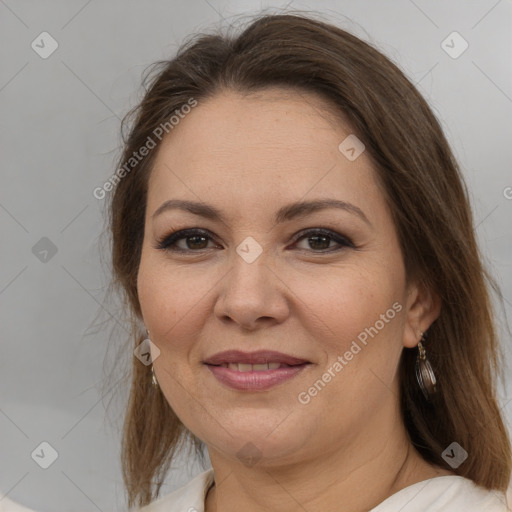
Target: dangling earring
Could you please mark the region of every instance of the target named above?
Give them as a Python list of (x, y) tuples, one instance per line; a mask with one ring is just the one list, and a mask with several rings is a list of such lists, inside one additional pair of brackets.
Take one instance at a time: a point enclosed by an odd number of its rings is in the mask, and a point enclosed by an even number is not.
[(424, 333), (420, 331), (421, 339), (418, 344), (418, 354), (415, 367), (416, 378), (426, 400), (430, 402), (433, 395), (437, 394), (437, 381), (432, 367), (426, 355), (426, 350), (422, 344), (425, 340)]
[(158, 382), (156, 378), (153, 366), (152, 364), (151, 368), (152, 384), (154, 388), (158, 388), (159, 386)]
[[(155, 389), (159, 388), (159, 385), (155, 375), (154, 368), (153, 364), (151, 364), (151, 379), (152, 385)], [(149, 330), (145, 329), (147, 330), (147, 339), (150, 340), (149, 336), (150, 336)]]

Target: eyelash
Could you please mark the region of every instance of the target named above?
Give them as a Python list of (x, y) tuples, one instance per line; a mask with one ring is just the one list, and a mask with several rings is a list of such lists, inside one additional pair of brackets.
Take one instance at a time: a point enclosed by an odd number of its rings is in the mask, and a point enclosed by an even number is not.
[[(202, 236), (213, 241), (213, 239), (208, 231), (195, 228), (178, 230), (171, 233), (158, 240), (155, 248), (159, 250), (170, 251), (180, 253), (189, 253), (194, 252), (199, 253), (208, 250), (208, 248), (195, 250), (191, 249), (179, 249), (174, 246), (180, 240), (194, 237), (195, 236)], [(355, 248), (353, 242), (348, 238), (328, 229), (320, 228), (312, 228), (300, 232), (295, 238), (293, 243), (296, 243), (304, 238), (310, 238), (315, 235), (321, 235), (329, 238), (339, 244), (341, 247), (322, 250), (312, 250), (312, 252), (320, 254), (337, 252), (346, 247)], [(306, 249), (298, 249), (301, 250), (308, 250)]]

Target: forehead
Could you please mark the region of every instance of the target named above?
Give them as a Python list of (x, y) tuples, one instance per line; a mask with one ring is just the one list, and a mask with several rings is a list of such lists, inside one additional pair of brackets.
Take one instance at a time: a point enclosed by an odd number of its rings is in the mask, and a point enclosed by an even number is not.
[[(351, 132), (344, 114), (335, 112), (334, 106), (319, 95), (294, 89), (267, 88), (267, 89), (244, 94), (234, 91), (224, 91), (208, 99), (199, 101), (197, 106), (181, 119), (178, 125), (165, 137), (159, 153), (165, 153), (167, 147), (179, 145), (190, 150), (192, 144), (200, 157), (207, 149), (216, 153), (225, 149), (243, 148), (247, 150), (256, 145), (260, 151), (266, 147), (271, 151), (277, 145), (285, 145), (298, 152), (323, 151), (334, 143), (336, 149), (336, 142), (340, 135)], [(333, 140), (325, 140), (329, 134)]]
[(270, 89), (249, 94), (226, 91), (197, 104), (164, 139), (159, 149), (149, 182), (148, 199), (149, 210), (158, 208), (159, 203), (171, 197), (229, 205), (243, 216), (244, 210), (277, 202), (288, 202), (320, 196), (360, 202), (365, 197), (376, 202), (380, 196), (370, 159), (364, 152), (355, 161), (349, 161), (339, 150), (340, 143), (352, 133), (349, 125), (327, 100), (309, 92), (277, 89)]

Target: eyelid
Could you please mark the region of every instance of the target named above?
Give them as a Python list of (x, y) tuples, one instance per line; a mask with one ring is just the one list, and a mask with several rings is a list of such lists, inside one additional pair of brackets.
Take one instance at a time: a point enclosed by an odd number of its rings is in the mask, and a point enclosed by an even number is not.
[[(194, 236), (198, 236), (202, 235), (214, 241), (216, 237), (209, 230), (202, 228), (185, 228), (183, 229), (171, 229), (168, 234), (166, 234), (156, 240), (155, 249), (164, 250), (172, 250), (167, 247), (172, 243), (174, 243), (182, 239)], [(197, 251), (174, 249), (175, 252), (200, 252), (199, 250)]]
[[(343, 245), (341, 242), (350, 247), (355, 248), (355, 245), (349, 237), (335, 231), (331, 229), (319, 227), (317, 228), (307, 228), (294, 235), (293, 239), (293, 243), (295, 243), (302, 238), (306, 237), (308, 235), (318, 234), (322, 234), (329, 237), (338, 244)], [(321, 253), (321, 251), (312, 251), (315, 252)]]

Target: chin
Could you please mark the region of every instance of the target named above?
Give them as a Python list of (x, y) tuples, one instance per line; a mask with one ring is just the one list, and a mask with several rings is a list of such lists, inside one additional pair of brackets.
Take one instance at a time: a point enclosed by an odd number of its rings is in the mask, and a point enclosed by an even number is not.
[[(235, 427), (226, 426), (226, 435), (220, 439), (211, 437), (215, 451), (221, 451), (223, 455), (240, 462), (247, 466), (259, 466), (274, 467), (294, 463), (301, 460), (300, 452), (302, 447), (308, 442), (308, 436), (299, 437), (296, 430), (288, 428), (280, 430), (276, 428), (276, 422), (272, 421), (267, 427), (263, 422), (259, 428), (255, 428), (254, 424), (248, 424), (242, 429), (240, 424)], [(206, 438), (206, 445), (210, 446)]]

